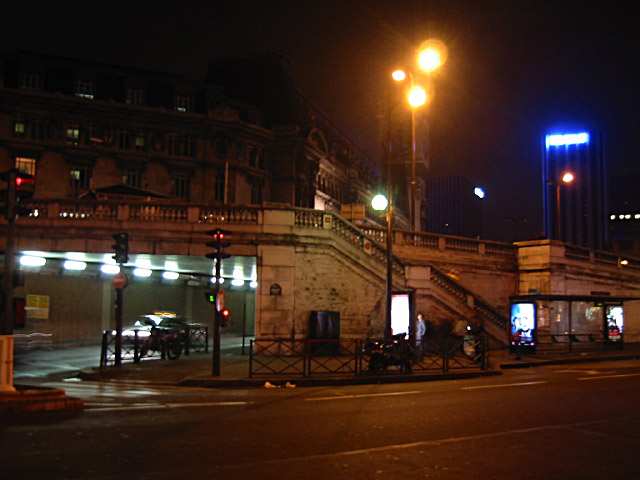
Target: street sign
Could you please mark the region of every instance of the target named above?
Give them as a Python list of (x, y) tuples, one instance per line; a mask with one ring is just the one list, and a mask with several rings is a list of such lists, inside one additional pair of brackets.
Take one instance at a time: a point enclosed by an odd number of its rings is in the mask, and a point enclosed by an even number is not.
[(224, 290), (219, 290), (216, 297), (216, 308), (218, 312), (224, 311), (226, 299)]
[(117, 273), (112, 279), (112, 284), (114, 288), (119, 289), (123, 289), (127, 286), (128, 282), (128, 280), (127, 276), (123, 273)]

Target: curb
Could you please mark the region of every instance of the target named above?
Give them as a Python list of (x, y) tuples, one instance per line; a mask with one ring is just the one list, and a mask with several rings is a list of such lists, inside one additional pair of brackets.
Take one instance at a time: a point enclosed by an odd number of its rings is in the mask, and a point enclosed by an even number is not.
[(83, 401), (79, 398), (71, 397), (67, 397), (63, 389), (52, 389), (29, 386), (23, 386), (15, 385), (16, 390), (8, 392), (0, 392), (0, 414), (13, 413), (18, 413), (42, 411), (60, 411), (79, 410), (83, 409)]
[(414, 374), (408, 375), (404, 374), (379, 376), (337, 377), (295, 378), (283, 378), (266, 377), (261, 379), (252, 378), (246, 379), (191, 378), (181, 381), (176, 385), (188, 387), (221, 388), (263, 387), (267, 384), (271, 384), (277, 388), (281, 388), (288, 384), (298, 387), (329, 386), (361, 385), (374, 384), (403, 383), (461, 379), (476, 378), (476, 377), (501, 375), (502, 371), (494, 370), (478, 371), (442, 374)]

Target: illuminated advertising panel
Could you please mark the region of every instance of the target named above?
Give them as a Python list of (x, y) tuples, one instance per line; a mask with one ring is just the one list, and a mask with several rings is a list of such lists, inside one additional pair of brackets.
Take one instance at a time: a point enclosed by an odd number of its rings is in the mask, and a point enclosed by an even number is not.
[(535, 303), (513, 303), (511, 307), (510, 336), (510, 340), (513, 345), (518, 344), (522, 346), (535, 346), (535, 330), (536, 326), (535, 315)]
[(617, 342), (622, 341), (622, 337), (624, 328), (624, 322), (623, 307), (621, 306), (607, 305), (605, 310), (606, 320), (606, 332), (608, 341)]

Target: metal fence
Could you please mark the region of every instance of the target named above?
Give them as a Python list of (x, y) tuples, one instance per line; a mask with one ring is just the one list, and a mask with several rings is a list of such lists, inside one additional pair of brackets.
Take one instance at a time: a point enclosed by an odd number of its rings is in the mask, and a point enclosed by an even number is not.
[(375, 339), (314, 340), (278, 339), (260, 339), (251, 341), (249, 368), (249, 377), (265, 375), (296, 375), (304, 377), (314, 377), (326, 375), (343, 376), (354, 376), (378, 374), (391, 374), (433, 371), (446, 372), (455, 369), (485, 369), (489, 366), (488, 358), (487, 339), (483, 337), (462, 339), (444, 338), (438, 341), (415, 345), (406, 340), (392, 359), (381, 366), (379, 358), (368, 349), (366, 345), (376, 342), (389, 348), (398, 341)]
[(578, 333), (546, 334), (538, 333), (536, 337), (537, 339), (536, 352), (545, 353), (562, 353), (615, 350), (620, 350), (624, 348), (624, 335), (620, 334), (617, 340), (613, 341), (601, 333)]
[[(184, 328), (183, 346), (185, 355), (189, 355), (192, 352), (208, 352), (208, 339), (209, 335), (207, 326), (195, 325)], [(139, 334), (145, 330), (133, 330), (133, 335), (122, 335), (121, 361), (130, 361), (138, 364), (142, 358), (141, 353), (144, 342), (147, 337)], [(100, 358), (100, 368), (115, 364), (116, 357), (115, 348), (115, 342), (116, 338), (115, 331), (111, 330), (103, 330), (102, 344)], [(144, 358), (165, 358), (164, 350), (156, 351), (152, 350), (148, 350)]]

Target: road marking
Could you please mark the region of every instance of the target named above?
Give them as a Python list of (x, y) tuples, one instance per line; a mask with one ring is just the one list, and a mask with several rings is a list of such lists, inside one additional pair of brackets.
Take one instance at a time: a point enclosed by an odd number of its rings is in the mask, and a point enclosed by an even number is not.
[(388, 393), (366, 394), (349, 395), (339, 396), (320, 397), (310, 398), (306, 398), (305, 401), (317, 401), (334, 400), (338, 400), (360, 398), (372, 397), (393, 396), (398, 396), (415, 394), (424, 393), (420, 391), (409, 391), (407, 392), (392, 392)]
[(575, 370), (560, 370), (555, 372), (558, 373), (580, 373), (592, 375), (608, 374), (612, 374), (616, 372), (614, 371), (609, 371), (587, 370), (581, 370), (577, 369)]
[(142, 404), (120, 405), (109, 407), (88, 408), (85, 411), (89, 413), (97, 412), (118, 411), (156, 410), (161, 409), (184, 408), (219, 406), (239, 406), (248, 404), (251, 402), (235, 401), (230, 401), (228, 402), (218, 402), (196, 403), (177, 403), (155, 404)]
[(545, 381), (538, 381), (534, 382), (528, 382), (518, 383), (506, 384), (486, 385), (482, 386), (462, 387), (463, 390), (472, 390), (479, 389), (498, 388), (510, 387), (521, 386), (527, 386), (548, 383)]
[(636, 373), (632, 374), (624, 374), (610, 375), (606, 375), (590, 377), (583, 377), (577, 379), (579, 380), (594, 380), (601, 379), (618, 378), (627, 377), (640, 376), (640, 373)]

